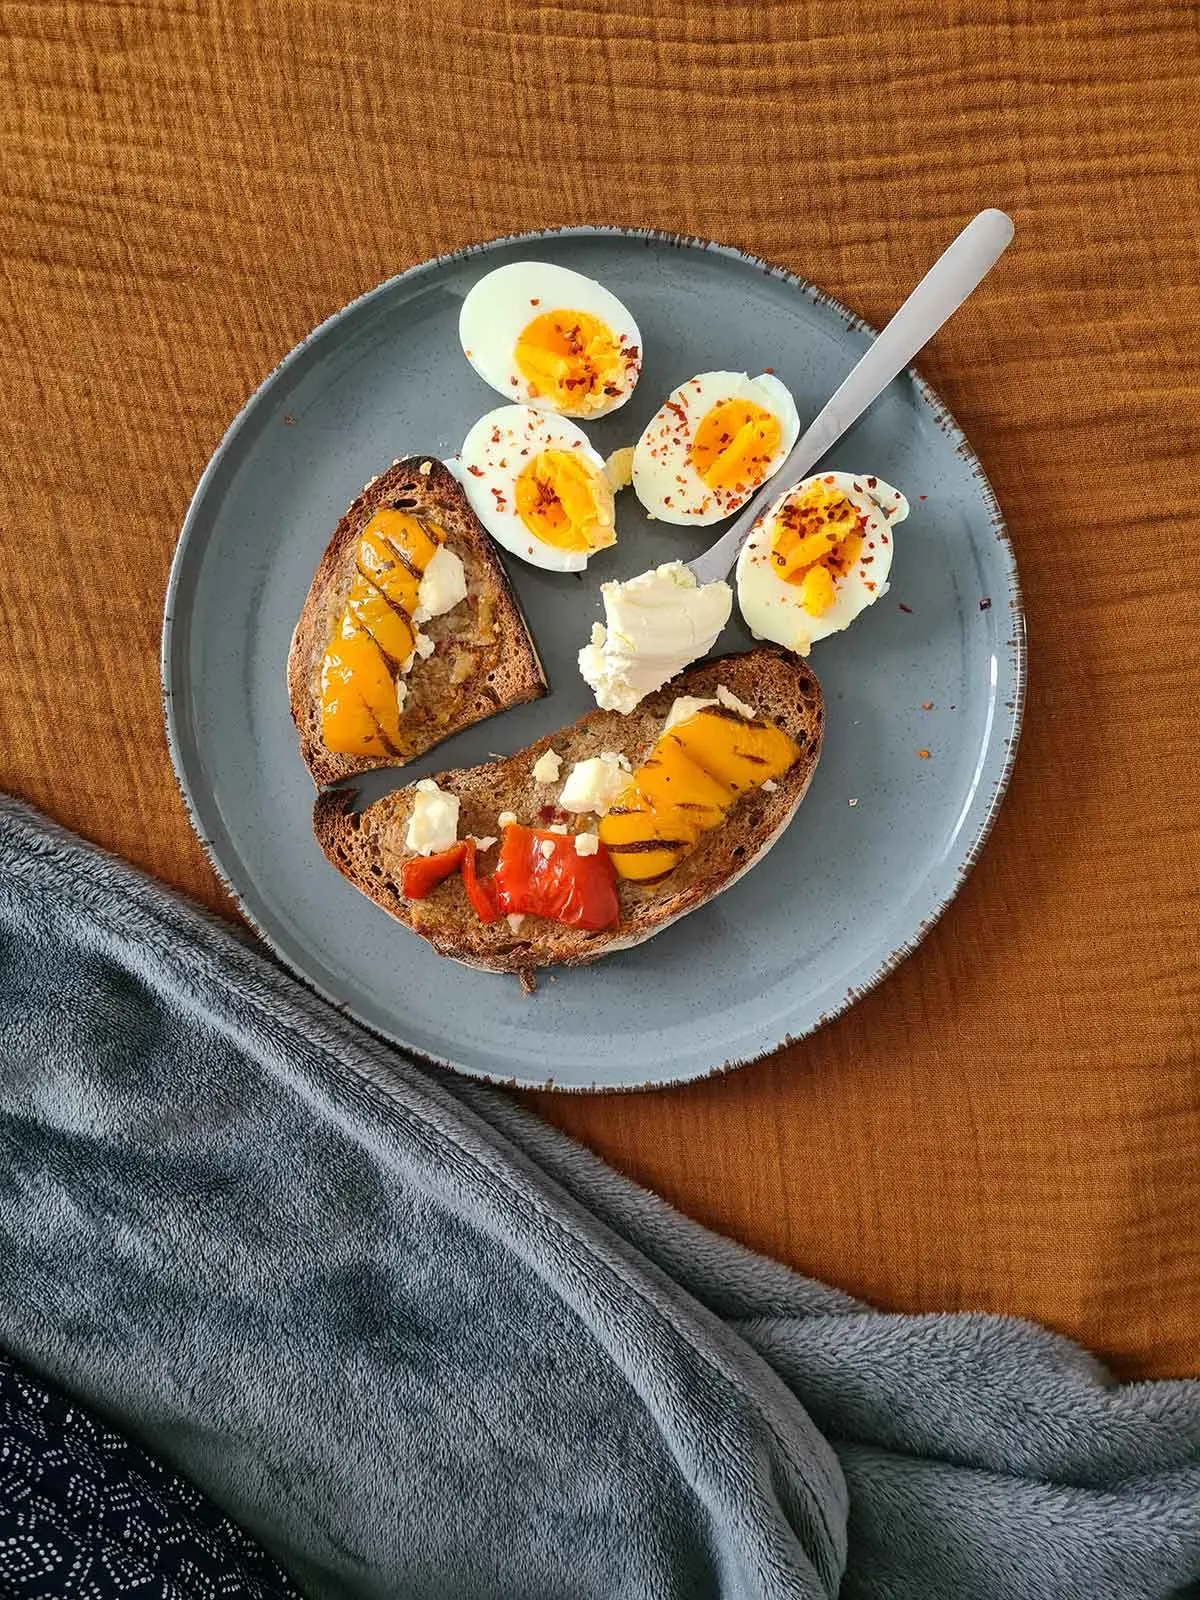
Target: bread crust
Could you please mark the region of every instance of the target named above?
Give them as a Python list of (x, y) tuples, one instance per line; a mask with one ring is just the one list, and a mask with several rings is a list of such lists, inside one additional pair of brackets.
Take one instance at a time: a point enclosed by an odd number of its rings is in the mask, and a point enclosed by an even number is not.
[[(457, 874), (440, 885), (423, 901), (406, 901), (400, 891), (401, 868), (410, 854), (403, 845), (415, 791), (404, 788), (355, 813), (353, 787), (320, 795), (312, 819), (317, 840), (330, 862), (364, 893), (444, 955), (473, 967), (528, 977), (535, 970), (553, 964), (578, 965), (643, 942), (731, 886), (765, 855), (787, 827), (807, 790), (820, 755), (825, 716), (820, 684), (806, 663), (776, 647), (763, 647), (705, 662), (680, 675), (628, 716), (600, 710), (506, 758), (438, 775), (437, 783), (460, 798), (459, 837), (499, 835), (498, 814), (507, 809), (527, 824), (545, 826), (554, 816), (554, 803), (572, 763), (607, 750), (622, 752), (635, 766), (655, 740), (676, 696), (713, 697), (721, 684), (792, 736), (803, 754), (772, 791), (756, 790), (738, 800), (723, 825), (706, 834), (667, 879), (651, 887), (619, 881), (620, 923), (616, 929), (595, 933), (528, 916), (515, 933), (505, 919), (489, 925), (478, 920)], [(551, 787), (534, 784), (531, 767), (550, 748), (562, 758), (562, 779)]]
[[(289, 700), (303, 758), (318, 787), (373, 769), (401, 766), (456, 733), (509, 707), (536, 699), (546, 692), (546, 681), (530, 633), (491, 540), (471, 510), (460, 487), (444, 464), (434, 457), (414, 456), (399, 460), (370, 482), (342, 516), (317, 568), (292, 639), (287, 668)], [(454, 610), (422, 626), (438, 647), (434, 656), (415, 662), (407, 679), (408, 695), (401, 727), (410, 738), (400, 758), (361, 757), (330, 751), (323, 742), (321, 727), (321, 669), (326, 649), (345, 605), (361, 531), (377, 509), (391, 502), (437, 523), (446, 534), (446, 545), (462, 559), (467, 576), (468, 598)], [(467, 675), (454, 684), (455, 662)]]

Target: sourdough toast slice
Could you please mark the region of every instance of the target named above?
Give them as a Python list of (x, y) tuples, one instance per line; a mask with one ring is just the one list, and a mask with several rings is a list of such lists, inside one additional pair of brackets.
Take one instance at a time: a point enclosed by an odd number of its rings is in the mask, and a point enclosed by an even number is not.
[[(353, 789), (319, 795), (314, 812), (314, 832), (326, 856), (354, 885), (444, 955), (479, 968), (527, 976), (550, 964), (581, 964), (648, 939), (736, 882), (779, 839), (803, 798), (819, 758), (824, 722), (823, 697), (816, 677), (803, 661), (780, 649), (766, 646), (702, 663), (680, 675), (628, 715), (598, 710), (508, 758), (438, 775), (438, 784), (460, 798), (459, 835), (492, 838), (502, 832), (497, 817), (506, 810), (533, 827), (566, 820), (581, 831), (596, 824), (555, 811), (562, 784), (574, 763), (609, 750), (625, 754), (634, 767), (654, 743), (677, 696), (714, 697), (721, 685), (792, 737), (802, 754), (771, 789), (756, 789), (738, 799), (723, 824), (705, 834), (668, 877), (652, 886), (619, 880), (620, 922), (612, 929), (590, 932), (529, 915), (515, 932), (506, 918), (487, 925), (478, 918), (457, 875), (444, 881), (423, 900), (406, 900), (400, 886), (403, 863), (412, 856), (404, 844), (415, 790), (405, 788), (353, 813)], [(549, 786), (533, 781), (532, 765), (549, 749), (562, 759), (561, 781)], [(480, 872), (489, 871), (496, 852), (481, 855)]]
[[(287, 672), (291, 712), (299, 734), (301, 753), (318, 787), (367, 770), (404, 764), (454, 734), (509, 707), (538, 698), (546, 692), (545, 678), (530, 634), (493, 544), (449, 470), (437, 458), (415, 456), (400, 460), (368, 484), (342, 517), (317, 569), (291, 642)], [(346, 604), (362, 531), (374, 513), (387, 504), (437, 524), (445, 533), (445, 545), (463, 560), (468, 597), (454, 609), (421, 625), (436, 649), (427, 659), (417, 659), (405, 680), (408, 692), (400, 725), (407, 741), (393, 756), (361, 756), (328, 750), (322, 738), (321, 674), (325, 652)]]

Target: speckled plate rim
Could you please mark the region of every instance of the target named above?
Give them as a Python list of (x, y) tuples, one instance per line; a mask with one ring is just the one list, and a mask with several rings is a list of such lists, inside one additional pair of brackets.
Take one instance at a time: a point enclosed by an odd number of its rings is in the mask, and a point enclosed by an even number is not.
[[(701, 250), (745, 263), (837, 314), (851, 330), (875, 336), (878, 331), (829, 294), (793, 272), (737, 246), (658, 229), (584, 223), (502, 235), (418, 262), (347, 302), (320, 322), (271, 369), (230, 422), (199, 478), (180, 529), (165, 592), (160, 658), (160, 671), (166, 738), (176, 783), (194, 831), (213, 870), (240, 913), (271, 952), (309, 988), (342, 1013), (418, 1061), (506, 1087), (556, 1090), (561, 1093), (630, 1093), (671, 1086), (737, 1071), (813, 1034), (877, 987), (919, 946), (951, 904), (983, 850), (1007, 792), (1018, 753), (1027, 690), (1028, 639), (1015, 554), (996, 495), (966, 435), (941, 397), (912, 367), (907, 374), (974, 479), (1003, 559), (1011, 633), (1009, 640), (1010, 698), (998, 702), (1008, 716), (993, 727), (966, 809), (979, 811), (951, 885), (921, 920), (911, 936), (897, 945), (865, 979), (849, 987), (838, 1003), (816, 1016), (799, 1033), (789, 1033), (751, 1055), (652, 1083), (572, 1085), (489, 1072), (426, 1054), (359, 1015), (350, 1003), (312, 978), (265, 928), (247, 896), (229, 874), (206, 830), (199, 799), (190, 778), (175, 711), (172, 672), (175, 606), (188, 546), (200, 521), (207, 492), (236, 439), (261, 404), (290, 370), (304, 360), (311, 346), (350, 313), (447, 266), (512, 245), (529, 246), (560, 238), (618, 238), (629, 242)], [(989, 794), (983, 794), (984, 767), (1002, 750)]]

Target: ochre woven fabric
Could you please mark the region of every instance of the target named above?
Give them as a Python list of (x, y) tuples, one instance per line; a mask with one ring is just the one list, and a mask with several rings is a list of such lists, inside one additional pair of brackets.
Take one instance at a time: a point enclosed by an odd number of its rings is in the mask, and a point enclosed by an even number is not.
[(198, 473), (245, 394), (310, 327), (353, 295), (421, 257), (509, 230), (585, 220), (650, 225), (736, 242), (796, 269), (878, 323), (975, 208), (999, 203), (1017, 220), (1018, 245), (921, 364), (967, 428), (1007, 513), (1023, 573), (1031, 640), (1031, 693), (1018, 773), (991, 843), (956, 903), (912, 960), (841, 1020), (768, 1062), (688, 1089), (628, 1097), (534, 1098), (539, 1109), (703, 1221), (887, 1307), (990, 1307), (1029, 1314), (1085, 1341), (1127, 1374), (1200, 1374), (1200, 934), (1197, 929), (1200, 290), (1197, 257), (1200, 14), (1189, 0), (957, 0), (745, 4), (675, 0), (396, 4), (388, 0), (7, 0), (0, 7), (0, 256), (5, 304), (0, 355), (0, 784), (216, 907), (224, 903), (174, 789), (161, 729), (157, 668), (161, 599), (177, 528)]

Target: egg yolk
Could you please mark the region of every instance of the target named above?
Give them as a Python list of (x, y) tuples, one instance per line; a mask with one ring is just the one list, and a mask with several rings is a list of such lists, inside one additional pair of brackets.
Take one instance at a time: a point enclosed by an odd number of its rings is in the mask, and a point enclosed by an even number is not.
[(599, 550), (615, 543), (613, 491), (602, 471), (597, 471), (573, 449), (548, 449), (537, 454), (517, 477), (515, 485), (516, 510), (526, 528), (542, 543), (562, 550), (575, 552)]
[(524, 327), (517, 340), (514, 355), (519, 370), (528, 384), (531, 398), (549, 397), (564, 411), (581, 415), (602, 409), (623, 391), (626, 366), (638, 353), (627, 349), (603, 321), (585, 312), (566, 309), (540, 314)]
[(779, 421), (771, 412), (751, 401), (734, 398), (716, 403), (701, 419), (690, 445), (690, 461), (706, 485), (715, 490), (755, 486), (765, 480), (771, 463), (778, 451), (782, 435)]
[(846, 576), (862, 551), (864, 518), (847, 496), (820, 479), (798, 496), (786, 502), (776, 517), (776, 529), (771, 548), (771, 562), (776, 574), (786, 582), (798, 587), (801, 607), (812, 616), (821, 616), (831, 608), (836, 597), (836, 582)]

